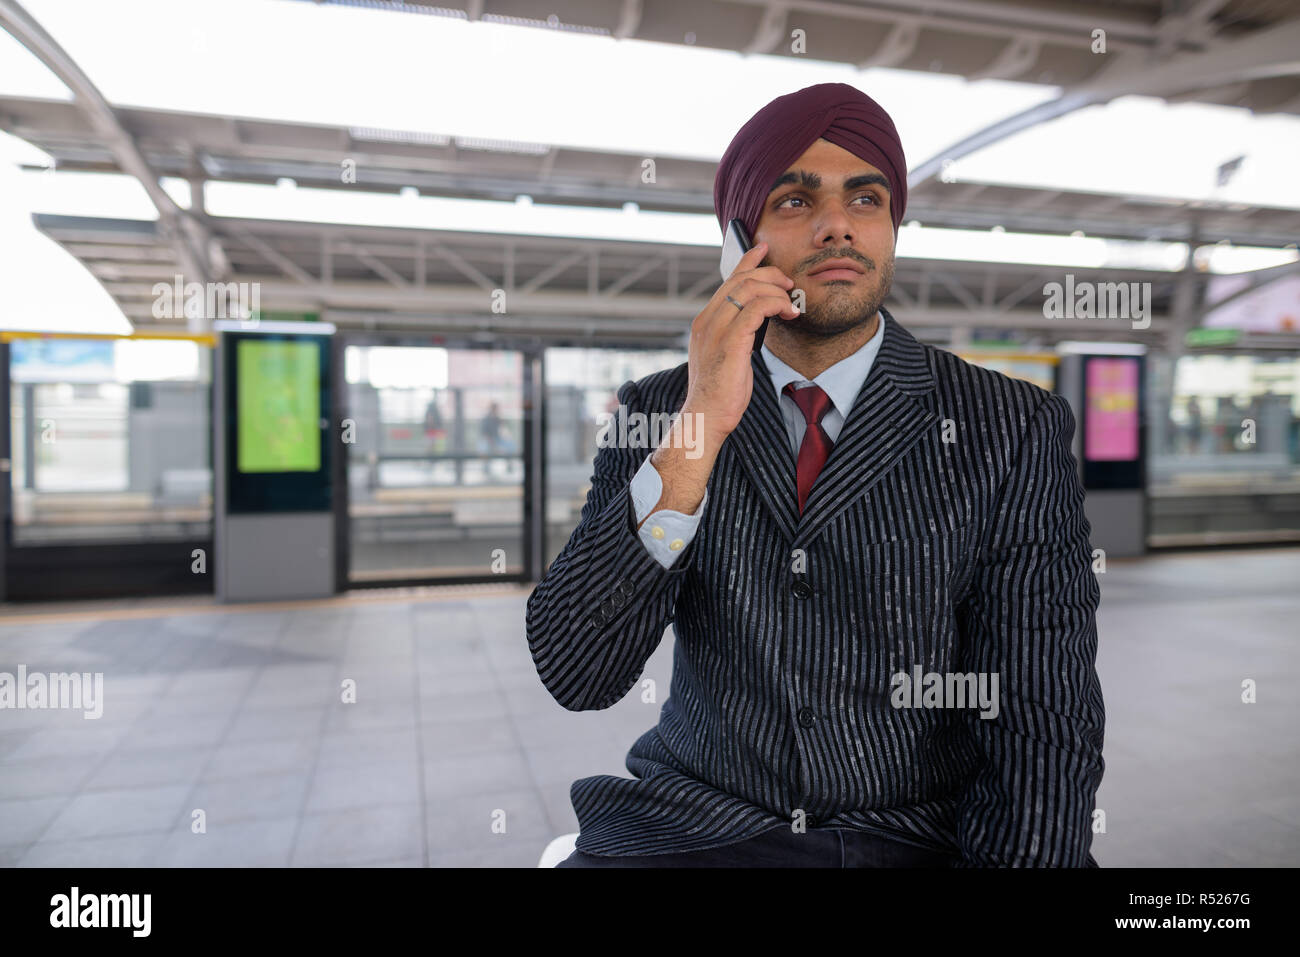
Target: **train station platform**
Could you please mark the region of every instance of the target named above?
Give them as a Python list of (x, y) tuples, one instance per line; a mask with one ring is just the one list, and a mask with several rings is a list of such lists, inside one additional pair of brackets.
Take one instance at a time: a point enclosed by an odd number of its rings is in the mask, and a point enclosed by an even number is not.
[[(659, 687), (659, 703), (645, 704), (636, 693), (606, 711), (573, 713), (559, 707), (540, 684), (527, 647), (523, 618), (530, 588), (511, 585), (354, 591), (327, 601), (219, 605), (207, 597), (5, 606), (0, 613), (0, 671), (104, 673), (100, 718), (67, 708), (0, 711), (0, 866), (533, 866), (552, 837), (578, 830), (568, 796), (573, 779), (599, 773), (627, 776), (622, 760), (633, 741), (655, 723), (670, 686), (673, 636), (670, 628), (644, 671)], [(1261, 548), (1173, 554), (1110, 562), (1101, 580), (1099, 669), (1107, 708), (1105, 776), (1097, 798), (1107, 829), (1094, 837), (1093, 853), (1102, 866), (1286, 866), (1300, 857), (1300, 771), (1295, 742), (1300, 706), (1292, 690), (1300, 679), (1300, 548)], [(1245, 679), (1257, 679), (1257, 703), (1241, 702)], [(355, 702), (343, 703), (347, 681), (355, 682)]]

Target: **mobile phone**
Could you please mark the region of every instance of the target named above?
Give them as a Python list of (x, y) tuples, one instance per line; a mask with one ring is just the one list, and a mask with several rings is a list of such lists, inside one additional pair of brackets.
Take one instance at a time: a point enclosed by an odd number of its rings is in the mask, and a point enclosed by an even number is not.
[[(724, 235), (720, 263), (720, 271), (724, 281), (731, 276), (745, 253), (753, 247), (742, 220), (734, 217), (728, 225)], [(753, 347), (755, 353), (760, 352), (770, 317), (767, 317), (755, 333)]]

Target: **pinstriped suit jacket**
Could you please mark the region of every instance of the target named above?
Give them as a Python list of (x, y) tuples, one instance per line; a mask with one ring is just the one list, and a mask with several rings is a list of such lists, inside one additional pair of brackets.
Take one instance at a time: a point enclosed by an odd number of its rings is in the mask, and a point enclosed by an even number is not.
[[(1092, 811), (1103, 771), (1104, 706), (1095, 664), (1099, 599), (1077, 466), (1071, 450), (1074, 419), (1063, 398), (919, 342), (887, 312), (884, 341), (800, 516), (794, 463), (763, 358), (754, 354), (754, 390), (748, 409), (721, 449), (708, 483), (710, 500), (697, 534), (670, 569), (664, 569), (638, 540), (628, 483), (652, 448), (601, 447), (579, 525), (526, 603), (528, 644), (543, 685), (564, 708), (575, 711), (608, 708), (632, 690), (670, 621), (676, 633), (671, 687), (657, 724), (634, 743), (625, 762), (632, 779), (600, 774), (573, 782), (570, 795), (581, 827), (577, 849), (595, 855), (643, 855), (717, 847), (791, 824), (801, 808), (810, 827), (851, 827), (950, 852), (965, 866), (1097, 866), (1090, 853)], [(978, 708), (894, 708), (891, 676), (921, 672), (998, 674), (1001, 700), (997, 718), (980, 718)], [(686, 363), (621, 386), (618, 399), (627, 412), (679, 412), (686, 396)]]

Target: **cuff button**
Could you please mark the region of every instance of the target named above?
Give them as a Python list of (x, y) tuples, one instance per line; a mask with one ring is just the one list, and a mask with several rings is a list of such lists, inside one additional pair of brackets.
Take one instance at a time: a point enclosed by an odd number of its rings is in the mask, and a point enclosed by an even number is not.
[(651, 532), (652, 536), (656, 539), (662, 539), (666, 536), (664, 530), (659, 526), (653, 526)]
[(672, 541), (668, 547), (672, 550), (680, 550), (684, 545), (684, 541), (680, 538)]

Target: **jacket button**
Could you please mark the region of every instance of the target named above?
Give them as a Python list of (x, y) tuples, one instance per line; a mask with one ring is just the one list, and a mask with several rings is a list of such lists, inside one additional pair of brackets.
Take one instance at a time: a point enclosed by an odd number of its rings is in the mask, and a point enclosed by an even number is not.
[(812, 595), (813, 591), (812, 587), (805, 581), (798, 580), (791, 585), (791, 590), (796, 597), (800, 599), (806, 599)]
[(816, 720), (816, 716), (811, 708), (805, 707), (800, 709), (797, 716), (800, 725), (806, 728), (812, 727)]

